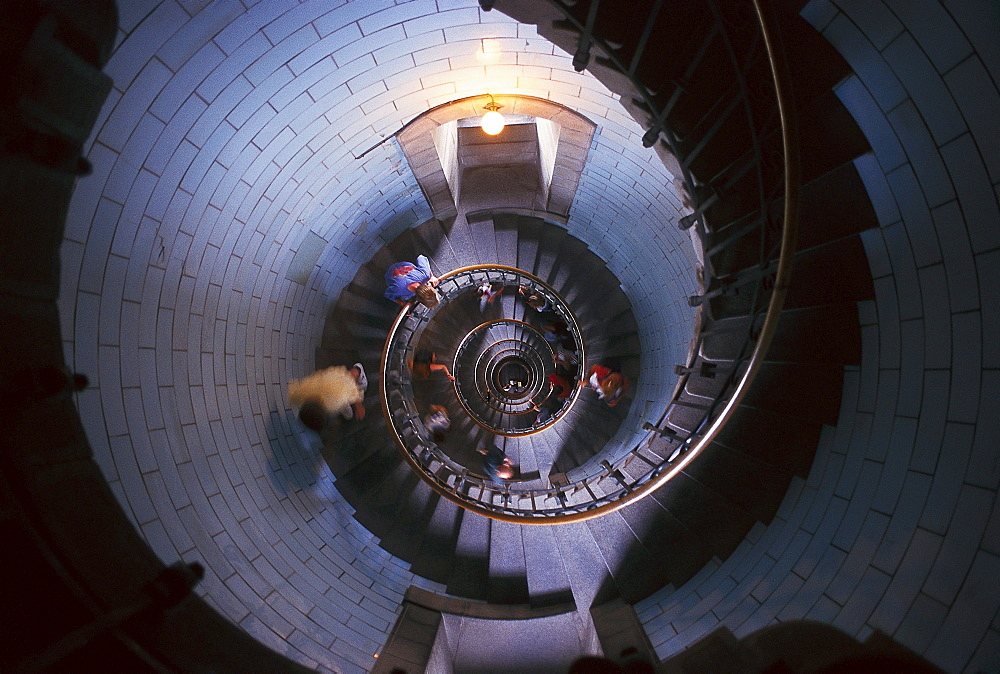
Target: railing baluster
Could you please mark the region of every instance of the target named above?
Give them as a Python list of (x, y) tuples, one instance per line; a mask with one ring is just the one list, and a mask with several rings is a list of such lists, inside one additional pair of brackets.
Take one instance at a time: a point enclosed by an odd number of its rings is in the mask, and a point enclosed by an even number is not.
[(585, 26), (580, 35), (576, 52), (574, 54), (572, 62), (574, 69), (578, 72), (583, 71), (589, 63), (590, 59), (590, 54), (593, 38), (593, 31), (600, 3), (600, 0), (591, 0), (589, 7)]

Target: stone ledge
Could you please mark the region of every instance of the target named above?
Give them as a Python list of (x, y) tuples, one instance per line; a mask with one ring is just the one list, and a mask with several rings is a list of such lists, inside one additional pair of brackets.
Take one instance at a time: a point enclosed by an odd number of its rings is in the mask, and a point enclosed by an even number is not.
[(577, 611), (575, 599), (547, 606), (535, 607), (525, 604), (495, 604), (434, 593), (411, 585), (405, 592), (404, 601), (443, 613), (488, 620), (528, 620), (559, 615)]

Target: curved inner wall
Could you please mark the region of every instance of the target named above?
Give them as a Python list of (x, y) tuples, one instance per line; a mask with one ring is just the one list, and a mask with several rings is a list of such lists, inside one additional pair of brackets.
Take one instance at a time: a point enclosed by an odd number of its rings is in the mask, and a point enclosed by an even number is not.
[[(237, 131), (225, 118), (246, 95), (264, 85), (253, 63), (309, 22), (331, 8), (305, 4), (274, 20), (286, 5), (215, 2), (203, 11), (186, 2), (130, 2), (123, 10), (115, 89), (87, 148), (98, 173), (80, 181), (63, 251), (62, 321), (69, 361), (99, 385), (78, 397), (99, 462), (140, 530), (165, 559), (198, 558), (212, 567), (198, 591), (259, 639), (306, 664), (349, 670), (372, 664), (367, 647), (384, 639), (379, 623), (390, 619), (408, 575), (358, 528), (283, 423), (280, 384), (286, 364), (307, 369), (306, 322), (328, 302), (321, 292), (282, 282), (293, 252), (309, 239), (289, 224), (283, 239), (231, 224), (259, 218), (254, 208), (274, 202), (280, 183), (236, 178), (210, 208), (229, 208), (217, 232), (186, 216), (190, 205), (209, 203), (199, 185), (222, 185), (234, 163), (214, 164), (220, 145), (185, 176), (218, 128), (223, 147)], [(871, 143), (872, 151), (853, 162), (876, 209), (880, 227), (861, 234), (875, 280), (876, 298), (858, 305), (865, 345), (860, 367), (847, 368), (838, 428), (825, 433), (808, 481), (790, 490), (775, 521), (750, 533), (736, 554), (676, 590), (670, 587), (636, 607), (659, 656), (669, 656), (723, 624), (741, 637), (772, 621), (808, 617), (833, 624), (862, 640), (879, 629), (948, 671), (996, 670), (1000, 639), (996, 623), (1000, 509), (997, 505), (996, 418), (986, 413), (998, 390), (997, 312), (998, 256), (996, 183), (1000, 167), (991, 113), (998, 109), (997, 9), (988, 3), (890, 2), (859, 5), (810, 0), (801, 14), (856, 71), (833, 89)], [(162, 95), (180, 97), (166, 111), (147, 116)], [(465, 36), (444, 29), (430, 48)], [(194, 88), (219, 68), (215, 83), (191, 97)], [(173, 223), (174, 238), (156, 239), (162, 222)], [(222, 65), (245, 42), (242, 62)], [(270, 471), (272, 440), (282, 469)], [(232, 151), (255, 153), (243, 136)], [(215, 251), (199, 271), (211, 235)], [(294, 160), (275, 152), (278, 167)], [(195, 231), (201, 248), (189, 255)], [(486, 16), (494, 30), (503, 18)], [(360, 221), (356, 232), (376, 226)]]
[[(695, 289), (695, 257), (686, 235), (672, 226), (682, 209), (670, 175), (654, 152), (641, 148), (642, 131), (604, 87), (533, 30), (496, 13), (483, 13), (473, 0), (442, 4), (419, 0), (377, 10), (374, 3), (243, 4), (220, 0), (207, 5), (171, 0), (121, 3), (119, 44), (106, 70), (115, 82), (87, 149), (95, 174), (79, 181), (71, 205), (62, 252), (61, 322), (68, 366), (91, 377), (77, 403), (97, 460), (127, 513), (163, 561), (200, 560), (207, 574), (196, 590), (221, 612), (265, 643), (309, 666), (367, 667), (391, 628), (406, 584), (433, 585), (414, 577), (351, 518), (309, 436), (301, 434), (285, 398), (286, 381), (310, 373), (324, 318), (357, 268), (401, 231), (430, 218), (430, 210), (397, 143), (390, 139), (356, 159), (421, 112), (443, 102), (488, 91), (539, 96), (572, 108), (598, 125), (566, 227), (608, 262), (632, 303), (648, 364), (636, 387), (633, 414), (641, 414), (647, 400), (662, 407), (673, 385), (672, 363), (684, 361), (694, 322), (685, 298)], [(300, 247), (323, 246), (306, 285), (286, 278)]]

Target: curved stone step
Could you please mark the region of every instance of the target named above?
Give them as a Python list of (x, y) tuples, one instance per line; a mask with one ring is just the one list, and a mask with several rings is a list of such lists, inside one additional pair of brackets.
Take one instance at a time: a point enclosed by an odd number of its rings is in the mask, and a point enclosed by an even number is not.
[(723, 559), (727, 558), (743, 539), (755, 522), (753, 517), (727, 500), (724, 496), (682, 471), (669, 483), (654, 493), (652, 497), (687, 529), (697, 533), (713, 555)]
[(491, 520), (487, 518), (470, 513), (469, 516), (463, 516), (455, 549), (453, 563), (449, 571), (446, 582), (448, 593), (457, 596), (483, 600), (487, 597), (488, 587)]
[[(859, 236), (851, 236), (831, 241), (796, 253), (793, 259), (792, 281), (785, 299), (785, 308), (789, 309), (823, 305), (847, 301), (858, 301), (874, 298), (874, 289), (863, 244)], [(711, 315), (716, 318), (720, 318), (743, 315), (749, 313), (754, 294), (755, 282), (737, 287), (733, 292), (714, 298), (710, 301)]]
[[(799, 219), (800, 225), (795, 249), (800, 252), (877, 227), (877, 217), (867, 195), (867, 191), (854, 163), (855, 157), (849, 159), (813, 180), (802, 185), (800, 192)], [(758, 265), (760, 257), (760, 230), (745, 231), (757, 216), (753, 214), (735, 220), (723, 227), (715, 228), (708, 238), (708, 253), (714, 267), (719, 273), (732, 273)], [(725, 247), (725, 242), (738, 235), (739, 245)], [(773, 210), (773, 217), (779, 217), (779, 209), (783, 206), (779, 200)], [(717, 246), (723, 248), (717, 252), (712, 251)]]

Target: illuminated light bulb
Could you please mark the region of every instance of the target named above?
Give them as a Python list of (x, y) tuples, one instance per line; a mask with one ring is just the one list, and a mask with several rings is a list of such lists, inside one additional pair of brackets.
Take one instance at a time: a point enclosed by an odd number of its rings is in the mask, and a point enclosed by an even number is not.
[(481, 126), (483, 131), (489, 135), (497, 135), (505, 128), (505, 121), (502, 114), (495, 110), (490, 110), (481, 118)]
[(491, 94), (487, 94), (491, 101), (483, 108), (488, 111), (481, 119), (481, 127), (486, 134), (491, 135), (497, 135), (502, 131), (505, 125), (505, 121), (503, 116), (497, 111), (502, 107), (496, 103)]

